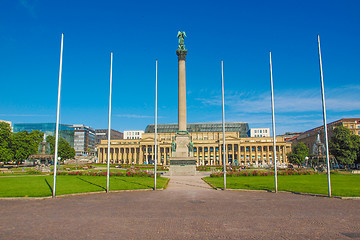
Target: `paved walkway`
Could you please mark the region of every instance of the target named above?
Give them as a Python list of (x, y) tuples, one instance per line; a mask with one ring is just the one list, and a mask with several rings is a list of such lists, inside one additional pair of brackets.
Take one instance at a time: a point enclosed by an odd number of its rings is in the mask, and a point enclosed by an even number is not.
[(127, 192), (89, 195), (41, 200), (1, 200), (0, 223), (0, 239), (176, 239), (360, 239), (360, 201), (323, 198), (284, 193), (250, 192), (213, 190), (200, 180), (201, 175), (194, 177), (172, 177), (167, 190), (161, 191)]

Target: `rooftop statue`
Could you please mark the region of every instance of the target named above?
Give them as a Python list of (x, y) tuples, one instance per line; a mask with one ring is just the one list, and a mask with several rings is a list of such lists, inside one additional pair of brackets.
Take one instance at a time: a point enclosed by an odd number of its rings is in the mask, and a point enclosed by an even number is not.
[(187, 37), (184, 31), (180, 32), (182, 31), (178, 31), (177, 37), (179, 38), (179, 50), (185, 50), (184, 39), (186, 37)]

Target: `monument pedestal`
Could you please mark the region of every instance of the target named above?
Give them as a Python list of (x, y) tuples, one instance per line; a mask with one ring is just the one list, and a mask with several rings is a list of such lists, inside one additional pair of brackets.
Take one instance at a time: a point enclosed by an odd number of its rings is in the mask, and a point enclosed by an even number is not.
[(170, 159), (170, 168), (169, 170), (170, 176), (195, 176), (196, 172), (196, 159), (193, 155), (192, 147), (192, 143), (190, 140), (190, 136), (187, 131), (178, 131), (178, 132), (175, 138), (175, 142), (173, 142), (174, 148), (175, 148)]
[(170, 166), (169, 170), (170, 176), (195, 176), (196, 174), (196, 159), (195, 157), (181, 158), (174, 157), (170, 158)]

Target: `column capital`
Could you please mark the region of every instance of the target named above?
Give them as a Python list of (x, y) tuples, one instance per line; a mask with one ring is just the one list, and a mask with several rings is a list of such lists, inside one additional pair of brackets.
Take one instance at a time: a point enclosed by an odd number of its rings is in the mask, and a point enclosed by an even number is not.
[(177, 49), (176, 52), (176, 53), (178, 56), (178, 60), (180, 61), (181, 60), (185, 60), (185, 56), (187, 55), (187, 50), (181, 50)]

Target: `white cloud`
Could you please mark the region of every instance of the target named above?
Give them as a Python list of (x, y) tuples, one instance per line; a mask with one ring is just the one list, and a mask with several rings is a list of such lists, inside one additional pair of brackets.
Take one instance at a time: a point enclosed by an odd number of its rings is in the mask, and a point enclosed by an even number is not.
[[(275, 91), (275, 112), (277, 135), (289, 131), (303, 131), (317, 127), (322, 124), (322, 106), (320, 89), (295, 90), (290, 89), (281, 91)], [(271, 127), (271, 111), (270, 92), (237, 92), (225, 91), (226, 122), (235, 122), (244, 121), (249, 123), (250, 127)], [(359, 95), (360, 86), (354, 85), (352, 86), (340, 86), (334, 89), (327, 89), (325, 93), (326, 97), (326, 104), (328, 119), (329, 122), (348, 117), (356, 117), (360, 115), (360, 93)], [(210, 94), (209, 92), (200, 92), (198, 96), (195, 100), (199, 102), (198, 107), (209, 108), (217, 107), (221, 110), (221, 93)], [(214, 119), (219, 117), (213, 116)]]
[(20, 5), (26, 9), (29, 13), (31, 16), (36, 17), (35, 6), (35, 4), (39, 1), (35, 0), (19, 0)]
[(0, 116), (11, 117), (50, 117), (54, 115), (40, 114), (0, 114)]
[[(321, 111), (322, 107), (321, 96), (320, 90), (313, 89), (309, 90), (286, 90), (279, 92), (275, 92), (275, 111), (278, 113), (292, 113), (315, 112)], [(230, 93), (226, 92), (225, 99), (226, 108), (233, 113), (270, 113), (271, 111), (270, 92), (260, 93), (254, 92), (240, 93), (234, 92)], [(349, 87), (341, 87), (329, 90), (325, 93), (326, 101), (326, 106), (328, 111), (342, 112), (353, 111), (360, 111), (360, 101), (359, 86), (353, 86)], [(221, 106), (221, 96), (219, 93), (218, 96), (202, 97), (195, 98), (196, 101), (200, 101), (205, 106)]]
[(131, 118), (154, 118), (154, 116), (141, 115), (131, 114), (117, 114), (114, 116), (118, 117)]

